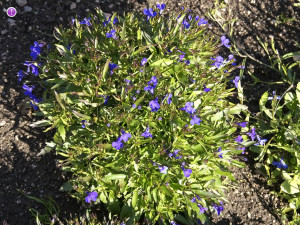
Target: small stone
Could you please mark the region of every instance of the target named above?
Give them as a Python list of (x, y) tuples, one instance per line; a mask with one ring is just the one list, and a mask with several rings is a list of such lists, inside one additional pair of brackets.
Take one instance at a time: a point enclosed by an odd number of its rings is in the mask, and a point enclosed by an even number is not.
[(32, 27), (30, 26), (28, 26), (28, 31), (31, 31), (32, 29)]
[(96, 3), (99, 3), (99, 0), (95, 0)]
[(6, 121), (1, 121), (0, 123), (0, 127), (4, 126), (6, 123)]
[(7, 19), (7, 20), (10, 24), (11, 25), (16, 25), (16, 21), (10, 18)]
[(110, 9), (112, 9), (114, 6), (114, 4), (111, 4), (107, 7)]
[(76, 0), (77, 3), (80, 3), (80, 0)]
[(16, 0), (16, 3), (20, 6), (22, 7), (26, 5), (27, 4), (27, 0)]
[(15, 137), (15, 141), (19, 141), (19, 138), (17, 134)]
[(256, 0), (251, 0), (251, 4), (255, 4), (256, 2)]
[(9, 31), (5, 30), (2, 30), (1, 33), (3, 35), (7, 33)]
[(24, 8), (24, 12), (31, 12), (32, 11), (32, 7), (26, 6)]
[(72, 2), (70, 6), (71, 11), (72, 10), (76, 8), (76, 3)]

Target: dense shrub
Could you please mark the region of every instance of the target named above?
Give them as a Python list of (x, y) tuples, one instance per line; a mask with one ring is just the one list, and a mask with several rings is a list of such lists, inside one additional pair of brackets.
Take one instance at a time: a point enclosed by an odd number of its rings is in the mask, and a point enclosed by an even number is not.
[[(46, 131), (57, 128), (52, 142), (48, 143), (45, 151), (54, 148), (63, 158), (63, 169), (73, 174), (72, 179), (62, 187), (79, 200), (97, 206), (101, 202), (105, 204), (111, 216), (116, 214), (128, 224), (136, 223), (142, 214), (150, 223), (174, 220), (187, 224), (206, 220), (205, 210), (215, 210), (219, 215), (223, 209), (224, 190), (234, 178), (228, 168), (232, 166), (243, 167), (243, 163), (232, 159), (232, 155), (240, 154), (253, 142), (248, 141), (246, 123), (240, 120), (239, 114), (248, 108), (244, 105), (231, 103), (226, 97), (233, 95), (234, 88), (226, 89), (230, 74), (235, 67), (233, 54), (223, 58), (217, 54), (220, 46), (230, 47), (228, 40), (223, 36), (220, 41), (208, 34), (205, 19), (188, 15), (183, 11), (178, 15), (161, 16), (164, 7), (160, 5), (160, 12), (156, 12), (151, 9), (145, 9), (143, 16), (130, 13), (121, 18), (116, 14), (107, 19), (99, 9), (97, 15), (83, 20), (73, 19), (71, 29), (56, 28), (55, 36), (58, 43), (47, 47), (47, 54), (41, 54), (42, 43), (36, 43), (32, 48), (32, 59), (39, 57), (42, 61), (42, 65), (35, 62), (27, 63), (28, 68), (40, 70), (41, 86), (45, 88), (42, 100), (35, 97), (32, 86), (26, 85), (24, 89), (31, 98), (35, 108), (41, 110), (35, 114), (46, 118), (38, 122), (34, 126), (50, 126)], [(232, 82), (241, 90), (238, 76)], [(244, 135), (236, 134), (240, 128)], [(22, 72), (18, 76), (23, 79)]]

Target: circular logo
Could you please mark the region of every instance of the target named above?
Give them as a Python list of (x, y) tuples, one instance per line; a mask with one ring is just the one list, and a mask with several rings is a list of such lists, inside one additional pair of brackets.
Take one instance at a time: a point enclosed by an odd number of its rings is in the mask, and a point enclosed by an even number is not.
[(17, 13), (16, 9), (13, 7), (9, 7), (6, 12), (8, 13), (6, 14), (10, 17), (14, 17)]

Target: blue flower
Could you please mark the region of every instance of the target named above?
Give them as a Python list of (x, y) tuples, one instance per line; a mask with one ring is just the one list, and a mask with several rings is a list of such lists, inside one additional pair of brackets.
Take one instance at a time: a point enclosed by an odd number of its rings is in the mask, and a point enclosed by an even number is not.
[(222, 36), (221, 39), (222, 45), (223, 45), (228, 48), (230, 47), (229, 43), (229, 39), (226, 39), (226, 36)]
[(143, 58), (141, 62), (141, 66), (144, 66), (146, 64), (147, 60), (147, 58)]
[(243, 138), (240, 134), (235, 140), (236, 142), (241, 143), (243, 142)]
[(103, 95), (100, 96), (105, 98), (104, 103), (104, 105), (107, 105), (109, 96), (107, 94)]
[(36, 59), (39, 54), (40, 56), (41, 48), (42, 46), (43, 48), (44, 44), (40, 44), (36, 41), (35, 41), (33, 46), (30, 46), (30, 50), (32, 51), (30, 54), (30, 55), (34, 61)]
[(273, 161), (272, 164), (278, 168), (281, 169), (281, 168), (286, 169), (288, 168), (288, 165), (283, 161), (283, 157), (282, 157), (279, 162)]
[(82, 128), (86, 128), (86, 127), (85, 123), (88, 121), (85, 120), (80, 121), (82, 122)]
[(260, 139), (259, 135), (257, 135), (257, 137), (258, 143), (254, 144), (255, 146), (260, 145), (264, 145), (267, 140), (268, 139)]
[(158, 14), (154, 11), (152, 10), (154, 9), (150, 8), (148, 9), (144, 9), (143, 12), (147, 17), (147, 19), (148, 21), (150, 17), (154, 17)]
[(121, 141), (125, 142), (129, 141), (127, 140), (132, 137), (130, 133), (127, 133), (122, 130), (121, 129), (122, 135), (120, 138)]
[(198, 15), (195, 17), (195, 21), (197, 22), (200, 18)]
[[(273, 100), (275, 96), (275, 91), (273, 91), (273, 97), (268, 97), (267, 101), (268, 100)], [(276, 99), (279, 99), (277, 100), (281, 99), (281, 96), (277, 96)]]
[(188, 176), (189, 178), (192, 172), (192, 170), (190, 169), (185, 169), (182, 165), (181, 169), (182, 168), (184, 175), (184, 176), (188, 178)]
[(25, 84), (23, 84), (23, 89), (25, 90), (24, 94), (26, 95), (30, 95), (29, 96), (33, 93), (32, 92), (35, 87), (35, 86), (30, 87)]
[(208, 209), (206, 208), (200, 204), (197, 204), (200, 210), (199, 214), (205, 213), (204, 212)]
[(134, 105), (133, 103), (132, 108), (136, 108), (137, 107), (135, 103)]
[(112, 142), (112, 147), (118, 150), (121, 150), (119, 149), (123, 148), (123, 144), (120, 139), (120, 137), (116, 140), (118, 141)]
[(18, 81), (20, 81), (28, 74), (26, 74), (22, 72), (24, 71), (20, 70), (17, 75), (18, 77)]
[(168, 93), (167, 102), (169, 105), (170, 105), (172, 101), (171, 97), (172, 99), (172, 93), (170, 93), (169, 95)]
[(152, 138), (153, 137), (151, 133), (149, 131), (149, 127), (147, 127), (145, 132), (140, 135), (146, 138), (151, 137)]
[(206, 92), (212, 91), (211, 90), (210, 88), (206, 88), (206, 87), (207, 86), (203, 85), (205, 93)]
[(235, 84), (235, 87), (238, 88), (238, 84), (240, 77), (238, 76), (236, 76), (234, 80), (231, 81)]
[(200, 123), (202, 120), (198, 118), (197, 119), (197, 115), (192, 116), (194, 117), (191, 116), (192, 120), (190, 121), (191, 125), (196, 125), (194, 124), (200, 125)]
[(34, 110), (38, 110), (38, 106), (34, 105), (31, 101), (30, 104), (30, 105), (34, 107), (33, 108)]
[(223, 205), (223, 204), (220, 200), (221, 205), (212, 204), (214, 209), (216, 210), (218, 215), (220, 215), (221, 211), (223, 211), (224, 210)]
[(257, 135), (255, 131), (255, 127), (253, 127), (250, 133), (249, 131), (247, 134), (250, 138), (251, 136), (251, 140), (254, 141), (256, 137), (256, 135)]
[(158, 4), (156, 5), (157, 7), (160, 11), (159, 13), (161, 14), (163, 12), (165, 8), (165, 4)]
[[(66, 48), (70, 51), (71, 45), (70, 43)], [(75, 54), (75, 50), (73, 50), (73, 54)]]
[(185, 29), (189, 29), (190, 25), (187, 20), (183, 20), (182, 24), (183, 24)]
[(208, 23), (208, 21), (207, 21), (203, 18), (202, 17), (198, 23), (198, 26), (204, 25)]
[(245, 147), (238, 147), (237, 150), (243, 150), (242, 154), (244, 154), (245, 153), (244, 149), (245, 151)]
[(114, 70), (119, 67), (118, 65), (113, 63), (109, 63), (109, 65), (110, 73), (113, 74)]
[(236, 123), (238, 125), (244, 128), (247, 126), (245, 125), (249, 122), (243, 122), (239, 123), (240, 122)]
[(189, 14), (188, 18), (191, 22), (192, 19), (192, 16), (190, 15)]
[(22, 64), (28, 66), (27, 73), (29, 73), (30, 72), (30, 68), (33, 70), (31, 71), (33, 74), (37, 76), (39, 74), (38, 69), (38, 67), (31, 63), (29, 63), (26, 61), (24, 62), (26, 63)]
[(141, 109), (141, 106), (139, 106), (138, 109)]
[(160, 166), (158, 167), (161, 173), (166, 174), (167, 174), (168, 167), (166, 166)]
[(215, 61), (212, 65), (213, 65), (217, 68), (219, 68), (223, 65), (224, 61), (223, 57), (219, 56), (215, 57), (217, 58), (210, 58)]
[(196, 109), (193, 108), (192, 105), (193, 107), (193, 102), (188, 102), (186, 103), (184, 108), (180, 108), (181, 110), (185, 110), (187, 112), (191, 114), (195, 113)]
[(194, 196), (191, 200), (192, 203), (195, 203), (196, 202), (196, 198)]
[(114, 29), (110, 31), (111, 32), (106, 33), (106, 37), (108, 38), (112, 38), (117, 39), (116, 32)]
[(87, 203), (91, 203), (89, 202), (94, 201), (95, 203), (96, 199), (97, 201), (98, 193), (94, 191), (90, 193), (89, 192), (85, 192), (87, 193), (87, 197), (85, 199), (86, 204)]
[(105, 125), (107, 125), (107, 127), (110, 127), (111, 124), (109, 123)]
[(180, 159), (183, 157), (181, 155), (179, 156), (176, 155), (181, 151), (178, 149), (176, 151), (175, 149), (173, 153), (169, 153), (168, 157), (169, 156), (170, 157), (174, 157), (176, 159)]
[(92, 18), (83, 18), (85, 19), (81, 22), (79, 23), (81, 24), (85, 24), (89, 26), (91, 26), (91, 23), (88, 21)]
[(159, 117), (158, 120), (161, 121), (162, 119), (162, 117)]
[(156, 98), (156, 99), (149, 102), (149, 106), (150, 106), (152, 112), (158, 111), (159, 107), (160, 109), (160, 104), (159, 104), (157, 99), (159, 98)]
[(144, 89), (146, 91), (150, 91), (151, 94), (154, 94), (154, 89), (156, 88), (157, 84), (157, 78), (154, 76), (153, 75), (151, 79), (148, 83), (148, 87), (147, 85)]
[(219, 158), (223, 158), (222, 154), (223, 156), (222, 149), (220, 146), (218, 149), (218, 152), (220, 152), (220, 154), (218, 154)]

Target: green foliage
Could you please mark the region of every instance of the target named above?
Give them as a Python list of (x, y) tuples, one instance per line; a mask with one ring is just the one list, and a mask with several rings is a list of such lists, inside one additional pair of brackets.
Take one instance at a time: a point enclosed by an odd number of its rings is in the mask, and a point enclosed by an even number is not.
[[(264, 167), (269, 177), (268, 184), (271, 186), (278, 184), (280, 185), (280, 191), (276, 194), (288, 200), (289, 204), (285, 209), (280, 209), (280, 213), (283, 214), (283, 219), (286, 219), (286, 212), (293, 211), (294, 215), (293, 219), (294, 223), (299, 217), (298, 211), (300, 204), (300, 179), (299, 175), (300, 171), (300, 92), (300, 81), (296, 86), (292, 85), (279, 100), (276, 95), (270, 104), (267, 102), (269, 93), (265, 92), (260, 99), (260, 114), (258, 117), (258, 121), (255, 127), (257, 127), (260, 134), (268, 136), (269, 140), (265, 146), (253, 146), (249, 148), (260, 155), (256, 159), (263, 163)], [(288, 167), (287, 169), (280, 169), (271, 164), (275, 161), (280, 161), (282, 156)], [(288, 91), (291, 89), (295, 90), (294, 92)]]
[[(86, 191), (98, 193), (97, 201), (89, 203), (97, 206), (101, 202), (105, 204), (110, 213), (110, 218), (118, 214), (128, 225), (137, 222), (143, 214), (148, 222), (177, 220), (192, 224), (199, 219), (203, 222), (207, 221), (205, 214), (201, 214), (197, 203), (192, 203), (191, 199), (196, 196), (200, 197), (202, 206), (212, 210), (211, 204), (225, 199), (224, 190), (230, 181), (235, 181), (228, 167), (236, 165), (242, 168), (244, 164), (231, 159), (232, 155), (241, 154), (242, 150), (235, 150), (239, 146), (234, 140), (238, 128), (235, 122), (240, 122), (238, 116), (248, 108), (244, 105), (228, 102), (227, 97), (233, 95), (233, 89), (225, 89), (230, 73), (225, 72), (234, 69), (228, 61), (219, 69), (211, 65), (214, 61), (209, 57), (214, 56), (218, 43), (207, 33), (206, 27), (191, 23), (190, 29), (185, 29), (182, 24), (186, 14), (170, 15), (170, 19), (158, 15), (146, 22), (140, 15), (126, 14), (124, 18), (114, 14), (108, 24), (104, 26), (105, 17), (99, 9), (96, 16), (91, 16), (91, 26), (80, 24), (77, 19), (71, 29), (56, 28), (55, 36), (58, 41), (47, 56), (40, 77), (46, 81), (43, 85), (46, 89), (43, 95), (43, 102), (38, 105), (41, 111), (37, 114), (47, 118), (35, 126), (50, 125), (45, 131), (56, 129), (53, 141), (47, 144), (47, 150), (54, 148), (63, 158), (63, 170), (74, 173), (72, 179), (61, 188), (82, 201), (87, 197)], [(192, 102), (198, 117), (202, 120), (201, 124), (191, 125), (191, 117), (186, 111), (182, 110), (187, 102)], [(111, 145), (121, 136), (121, 130), (132, 135), (121, 150), (117, 150)], [(154, 75), (157, 79), (157, 86), (153, 95), (143, 89)], [(150, 109), (149, 103), (157, 98), (160, 106), (157, 112)], [(146, 138), (141, 136), (148, 126), (153, 138)], [(113, 28), (116, 32), (116, 38), (110, 38), (106, 36)], [(183, 168), (193, 170), (189, 177), (184, 175)], [(160, 172), (159, 166), (169, 167), (166, 174)], [(169, 155), (177, 149), (181, 150), (176, 158)], [(164, 97), (172, 92), (171, 105)], [(223, 158), (218, 157), (218, 147), (222, 147)], [(147, 58), (147, 63), (142, 67), (140, 61)], [(204, 84), (211, 91), (203, 91)], [(117, 64), (117, 68), (111, 69), (112, 63)], [(114, 18), (118, 19), (119, 23), (113, 24)], [(245, 138), (242, 144), (249, 145)], [(66, 46), (70, 43), (70, 51)], [(184, 51), (184, 59), (180, 58)], [(104, 100), (109, 95), (108, 102)]]

